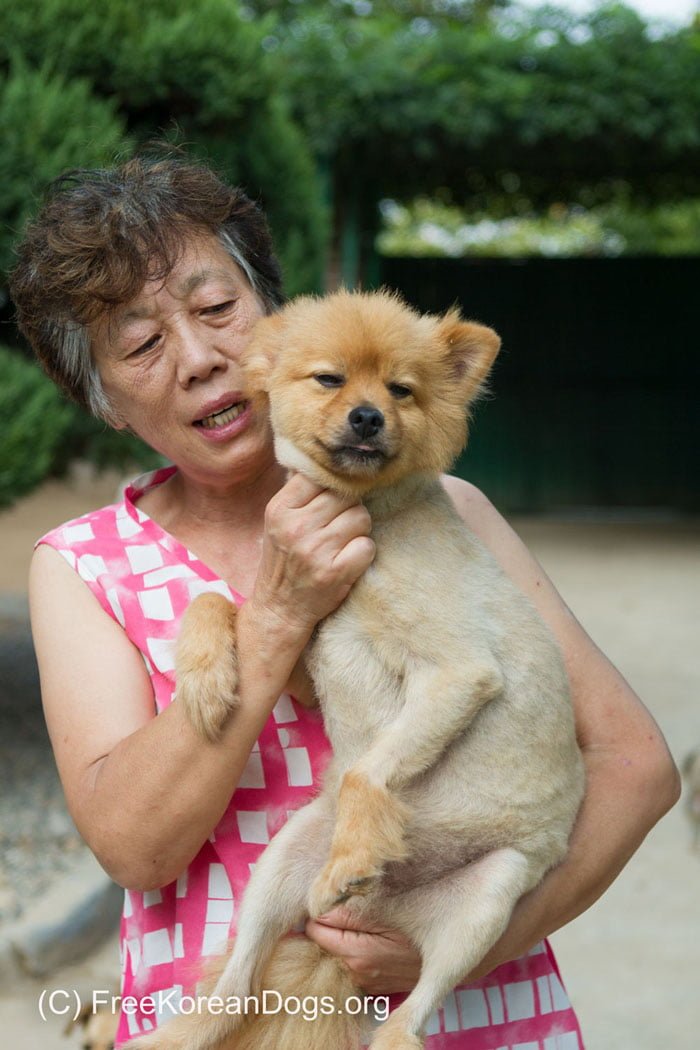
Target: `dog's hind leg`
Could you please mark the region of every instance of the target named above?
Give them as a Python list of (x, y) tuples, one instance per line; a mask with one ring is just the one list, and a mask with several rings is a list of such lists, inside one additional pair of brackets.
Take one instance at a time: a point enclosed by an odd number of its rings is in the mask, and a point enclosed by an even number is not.
[(266, 964), (277, 941), (307, 915), (308, 886), (322, 865), (332, 839), (333, 821), (332, 811), (326, 799), (321, 796), (292, 815), (257, 861), (243, 898), (233, 953), (216, 986), (214, 994), (220, 996), (248, 994)]
[[(232, 954), (222, 970), (219, 961), (204, 984), (204, 993), (208, 999), (243, 1002), (245, 997), (260, 993), (260, 981), (280, 939), (307, 915), (308, 888), (327, 854), (332, 834), (333, 820), (329, 805), (322, 796), (291, 816), (287, 823), (275, 836), (257, 862), (243, 896)], [(225, 1047), (239, 1047), (237, 1032), (253, 1020), (240, 1013), (229, 1013), (205, 1009), (196, 1015), (178, 1016), (158, 1030), (129, 1044), (125, 1050), (209, 1050), (226, 1040)], [(248, 1036), (242, 1031), (243, 1045), (247, 1045)]]
[(423, 1045), (423, 1031), (430, 1016), (452, 988), (480, 962), (505, 929), (516, 903), (522, 895), (537, 884), (544, 873), (545, 866), (512, 847), (495, 851), (432, 884), (411, 889), (386, 901), (385, 920), (403, 931), (415, 942), (421, 952), (423, 963), (420, 978), (408, 997), (377, 1030), (370, 1045), (371, 1050), (419, 1050)]

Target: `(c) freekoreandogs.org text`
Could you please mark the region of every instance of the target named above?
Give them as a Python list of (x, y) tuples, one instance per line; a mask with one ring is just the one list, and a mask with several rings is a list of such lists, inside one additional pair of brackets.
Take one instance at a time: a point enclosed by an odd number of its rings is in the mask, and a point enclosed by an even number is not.
[[(133, 995), (121, 997), (108, 990), (94, 990), (92, 994), (92, 1013), (104, 1010), (116, 1012), (120, 1009), (126, 1014), (134, 1016), (139, 1013), (145, 1017), (157, 1017), (159, 1024), (178, 1014), (253, 1015), (269, 1016), (284, 1013), (312, 1021), (321, 1016), (344, 1013), (353, 1016), (368, 1016), (379, 1022), (386, 1020), (389, 1014), (388, 996), (350, 996), (338, 1004), (332, 996), (296, 995), (282, 996), (277, 990), (264, 990), (258, 995), (221, 997), (214, 995), (183, 995), (177, 987), (138, 997)], [(42, 1018), (47, 1014), (70, 1016), (74, 1003), (76, 1015), (80, 1012), (81, 1004), (77, 993), (66, 990), (56, 990), (50, 996), (41, 995), (39, 1005)]]

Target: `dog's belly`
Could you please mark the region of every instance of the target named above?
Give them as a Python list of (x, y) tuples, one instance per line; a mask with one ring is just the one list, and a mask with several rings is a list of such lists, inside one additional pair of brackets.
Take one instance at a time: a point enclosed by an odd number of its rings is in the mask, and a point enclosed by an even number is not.
[(379, 889), (382, 895), (392, 895), (418, 886), (430, 884), (489, 853), (489, 848), (469, 848), (452, 834), (448, 839), (440, 840), (438, 849), (432, 848), (423, 836), (421, 841), (409, 837), (409, 858), (402, 862), (392, 862), (386, 865)]

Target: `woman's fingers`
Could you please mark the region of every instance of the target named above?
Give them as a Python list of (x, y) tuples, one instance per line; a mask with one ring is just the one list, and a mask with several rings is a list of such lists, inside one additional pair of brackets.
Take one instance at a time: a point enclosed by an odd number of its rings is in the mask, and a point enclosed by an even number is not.
[(351, 587), (371, 563), (375, 555), (375, 546), (369, 535), (372, 523), (366, 508), (356, 501), (323, 489), (302, 475), (296, 473), (275, 496), (266, 507), (262, 555), (254, 593), (256, 602), (273, 611), (289, 623), (297, 622), (306, 630), (310, 629), (343, 601)]
[(376, 555), (376, 547), (372, 539), (364, 534), (355, 537), (345, 544), (335, 557), (333, 564), (334, 568), (339, 574), (339, 578), (350, 587), (371, 565)]
[(326, 951), (342, 960), (353, 974), (359, 986), (372, 994), (386, 994), (409, 991), (415, 984), (420, 973), (421, 961), (419, 953), (406, 937), (398, 931), (372, 926), (367, 929), (349, 928), (344, 923), (357, 924), (342, 909), (335, 909), (320, 921), (308, 920), (305, 929), (306, 935)]

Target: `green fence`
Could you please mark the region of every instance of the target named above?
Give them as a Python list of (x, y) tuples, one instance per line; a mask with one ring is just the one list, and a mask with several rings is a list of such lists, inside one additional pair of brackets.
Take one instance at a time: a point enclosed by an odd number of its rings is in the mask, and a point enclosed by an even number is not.
[(465, 316), (488, 323), (500, 332), (504, 343), (491, 381), (491, 395), (478, 407), (468, 450), (457, 463), (457, 472), (483, 488), (501, 508), (511, 510), (561, 510), (586, 507), (700, 509), (700, 355), (697, 308), (700, 303), (700, 257), (673, 258), (470, 260), (384, 258), (382, 280), (422, 310), (441, 311), (457, 301)]

